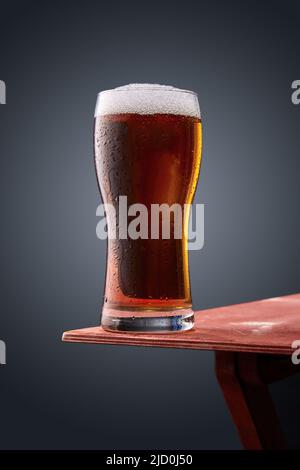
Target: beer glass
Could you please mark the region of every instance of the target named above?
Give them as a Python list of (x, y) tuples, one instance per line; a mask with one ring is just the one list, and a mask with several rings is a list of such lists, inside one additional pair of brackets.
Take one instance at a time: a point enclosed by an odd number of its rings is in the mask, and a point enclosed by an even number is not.
[(99, 93), (96, 106), (94, 136), (95, 163), (99, 187), (105, 207), (108, 239), (105, 289), (101, 325), (109, 330), (143, 332), (173, 332), (192, 328), (194, 321), (191, 298), (188, 263), (188, 234), (189, 206), (192, 202), (198, 178), (201, 158), (202, 131), (200, 112), (197, 96), (194, 92), (161, 85), (133, 84)]

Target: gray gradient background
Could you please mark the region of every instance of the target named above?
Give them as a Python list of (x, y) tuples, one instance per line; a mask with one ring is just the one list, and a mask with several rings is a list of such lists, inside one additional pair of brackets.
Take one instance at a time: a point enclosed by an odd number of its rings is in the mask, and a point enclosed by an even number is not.
[[(205, 203), (205, 248), (191, 253), (190, 266), (194, 306), (198, 309), (299, 292), (300, 275), (299, 236), (300, 107), (291, 104), (291, 81), (300, 78), (299, 47), (299, 2), (242, 2), (190, 1), (180, 2), (6, 1), (0, 0), (0, 78), (7, 83), (7, 105), (0, 106), (1, 248), (1, 303), (0, 336), (7, 344), (7, 366), (0, 366), (0, 447), (4, 449), (76, 448), (117, 449), (137, 448), (206, 449), (240, 449), (240, 443), (215, 378), (213, 353), (207, 352), (70, 344), (60, 343), (63, 330), (98, 324), (105, 267), (105, 243), (95, 239), (96, 211), (99, 198), (93, 163), (92, 134), (95, 101), (98, 90), (133, 82), (159, 82), (198, 91), (203, 118), (204, 139), (203, 162), (196, 200)], [(273, 395), (292, 447), (300, 446), (300, 438), (297, 432), (299, 379), (295, 378), (272, 386)]]

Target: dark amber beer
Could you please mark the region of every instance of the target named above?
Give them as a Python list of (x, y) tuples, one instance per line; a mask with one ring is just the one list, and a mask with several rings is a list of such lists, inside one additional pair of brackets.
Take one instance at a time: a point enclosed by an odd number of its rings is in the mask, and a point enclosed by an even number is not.
[[(188, 329), (193, 326), (193, 317), (189, 278), (187, 240), (187, 230), (189, 210), (184, 211), (185, 206), (192, 202), (198, 178), (201, 158), (201, 122), (197, 97), (194, 93), (170, 87), (150, 85), (133, 85), (103, 92), (99, 96), (96, 110), (94, 140), (96, 169), (103, 202), (113, 207), (116, 215), (114, 221), (109, 211), (106, 212), (108, 231), (108, 248), (102, 326), (108, 329), (135, 331), (170, 331)], [(143, 205), (147, 214), (145, 228), (137, 227), (140, 236), (131, 237), (129, 231), (124, 236), (124, 225), (121, 231), (121, 224), (125, 219), (129, 227), (135, 216), (120, 211), (120, 202), (126, 196), (127, 210), (134, 205)], [(154, 225), (153, 207), (159, 208), (156, 229), (152, 230)], [(166, 222), (164, 211), (159, 209), (163, 207), (171, 208)], [(178, 218), (172, 208), (181, 209), (182, 218)], [(169, 224), (169, 233), (164, 233), (163, 223)], [(181, 231), (176, 233), (176, 224), (180, 225)], [(112, 236), (114, 222), (116, 226), (116, 233)]]

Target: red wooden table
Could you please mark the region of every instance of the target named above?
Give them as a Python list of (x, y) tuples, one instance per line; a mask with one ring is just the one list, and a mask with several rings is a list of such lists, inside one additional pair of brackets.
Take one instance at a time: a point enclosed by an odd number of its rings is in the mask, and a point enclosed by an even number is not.
[(292, 363), (292, 354), (296, 350), (292, 343), (300, 339), (300, 294), (290, 295), (230, 306), (214, 308), (195, 312), (195, 327), (190, 331), (167, 334), (151, 334), (107, 332), (99, 326), (68, 331), (63, 334), (63, 342), (75, 342), (176, 348), (210, 350), (215, 351), (216, 365), (216, 375), (231, 414), (245, 449), (282, 449), (286, 447), (285, 441), (267, 385), (300, 371), (300, 366)]

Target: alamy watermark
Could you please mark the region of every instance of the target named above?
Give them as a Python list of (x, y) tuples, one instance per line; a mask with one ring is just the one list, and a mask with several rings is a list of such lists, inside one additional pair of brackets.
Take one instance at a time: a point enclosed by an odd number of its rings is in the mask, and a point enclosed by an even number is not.
[(291, 88), (295, 91), (293, 91), (291, 96), (291, 100), (294, 105), (296, 105), (300, 104), (300, 80), (294, 80), (291, 85)]
[[(4, 341), (2, 340), (0, 340), (0, 365), (2, 365), (6, 364), (6, 345)], [(0, 104), (6, 104), (6, 85), (4, 81), (2, 80), (0, 80)]]
[(300, 364), (300, 340), (295, 340), (291, 345), (292, 349), (296, 349), (295, 350), (292, 354), (291, 359), (293, 364), (296, 365)]
[(5, 365), (6, 363), (6, 343), (2, 340), (0, 340), (0, 365)]
[(4, 81), (2, 80), (0, 80), (0, 104), (6, 104), (6, 85)]
[(134, 240), (141, 239), (150, 239), (154, 240), (161, 239), (166, 240), (171, 239), (186, 239), (188, 242), (188, 250), (201, 250), (204, 245), (204, 204), (186, 204), (182, 205), (177, 203), (170, 205), (166, 203), (158, 204), (151, 204), (150, 210), (145, 204), (137, 203), (128, 206), (127, 201), (127, 196), (119, 196), (115, 204), (108, 203), (99, 205), (95, 214), (101, 218), (96, 227), (96, 234), (98, 238), (102, 240), (128, 239)]

